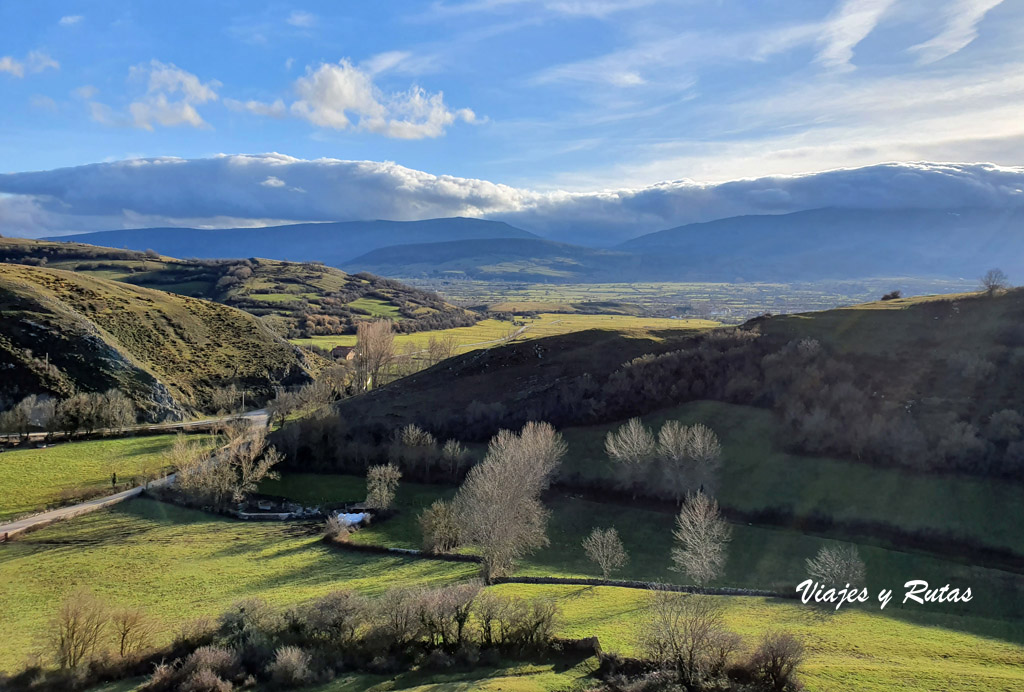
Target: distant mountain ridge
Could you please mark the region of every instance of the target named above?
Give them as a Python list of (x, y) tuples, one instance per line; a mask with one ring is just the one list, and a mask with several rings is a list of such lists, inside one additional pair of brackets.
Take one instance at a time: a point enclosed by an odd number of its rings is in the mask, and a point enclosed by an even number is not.
[(361, 221), (299, 224), (252, 228), (210, 229), (178, 228), (152, 228), (104, 231), (56, 237), (49, 239), (144, 251), (150, 248), (162, 254), (176, 257), (218, 258), (262, 257), (296, 262), (319, 261), (336, 266), (380, 247), (414, 243), (492, 238), (539, 238), (534, 234), (503, 222), (460, 217), (417, 221)]
[(1024, 208), (1000, 210), (858, 210), (829, 208), (775, 215), (741, 216), (681, 226), (641, 236), (617, 245), (615, 250), (661, 257), (674, 256), (684, 260), (694, 275), (741, 276), (756, 279), (888, 276), (906, 275), (958, 277), (974, 276), (996, 265), (1020, 277), (1024, 272)]
[(490, 280), (573, 282), (685, 281), (802, 281), (897, 276), (939, 278), (975, 277), (992, 267), (1000, 267), (1012, 277), (1024, 277), (1024, 208), (939, 210), (921, 209), (887, 210), (826, 208), (776, 215), (740, 216), (687, 225), (643, 235), (606, 250), (555, 242), (500, 222), (461, 218), (411, 222), (355, 222), (212, 231), (189, 229), (146, 229), (84, 234), (63, 239), (141, 250), (151, 248), (169, 255), (208, 257), (265, 257), (295, 261), (318, 260), (351, 272), (366, 271), (398, 278), (445, 276)]

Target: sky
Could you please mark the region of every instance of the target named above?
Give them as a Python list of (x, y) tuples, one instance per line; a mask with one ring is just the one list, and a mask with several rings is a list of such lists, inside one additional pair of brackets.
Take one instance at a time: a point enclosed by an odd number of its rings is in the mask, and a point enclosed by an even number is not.
[[(958, 194), (977, 195), (980, 186), (1001, 204), (1018, 203), (1024, 172), (1024, 3), (1014, 0), (442, 0), (427, 2), (100, 2), (0, 2), (0, 232), (36, 235), (174, 221), (204, 226), (350, 218), (422, 218), (425, 214), (516, 215), (541, 227), (574, 213), (621, 216), (631, 232), (725, 214), (791, 210), (776, 191), (816, 175), (833, 182), (828, 195), (870, 199), (887, 175), (928, 173), (939, 184), (922, 191), (941, 205), (949, 189), (949, 166), (924, 168), (919, 162), (992, 165), (957, 167)], [(739, 180), (760, 180), (760, 203), (701, 205), (699, 196)], [(190, 163), (230, 199), (221, 209), (197, 204)], [(330, 197), (370, 196), (372, 204), (331, 205)], [(313, 220), (294, 212), (303, 206), (326, 210)], [(871, 187), (854, 191), (836, 169)], [(637, 201), (658, 198), (660, 207), (637, 207)], [(316, 185), (319, 170), (332, 185)], [(686, 193), (667, 202), (666, 190)], [(286, 169), (306, 183), (290, 182)]]

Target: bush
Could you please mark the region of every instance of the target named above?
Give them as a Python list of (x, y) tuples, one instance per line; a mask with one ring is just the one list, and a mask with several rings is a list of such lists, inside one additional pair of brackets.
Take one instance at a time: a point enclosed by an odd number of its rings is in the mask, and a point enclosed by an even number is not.
[(804, 648), (801, 642), (791, 634), (780, 632), (768, 632), (763, 637), (750, 662), (756, 677), (766, 689), (776, 692), (797, 689), (798, 685), (795, 678), (795, 673), (804, 656)]
[(285, 646), (277, 649), (274, 659), (268, 668), (270, 674), (273, 681), (280, 686), (291, 687), (300, 686), (310, 682), (313, 676), (309, 668), (310, 656), (300, 648), (293, 646)]
[(204, 668), (191, 672), (180, 687), (181, 692), (231, 692), (233, 686), (231, 682), (222, 679), (215, 673), (209, 669)]

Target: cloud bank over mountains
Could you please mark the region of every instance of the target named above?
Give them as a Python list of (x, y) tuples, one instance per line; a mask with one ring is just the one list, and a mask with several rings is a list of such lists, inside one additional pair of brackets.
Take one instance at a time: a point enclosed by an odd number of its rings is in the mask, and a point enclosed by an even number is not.
[(893, 163), (791, 176), (772, 176), (710, 184), (681, 179), (640, 188), (579, 192), (529, 190), (482, 180), (430, 174), (388, 162), (298, 159), (279, 154), (225, 155), (203, 159), (153, 158), (100, 163), (57, 170), (0, 174), (0, 234), (34, 237), (101, 230), (156, 226), (235, 227), (297, 222), (381, 219), (408, 220), (455, 216), (499, 219), (550, 237), (599, 244), (688, 223), (748, 214), (784, 213), (823, 207), (888, 209), (1010, 208), (1024, 206), (1024, 167), (1006, 167), (989, 164)]

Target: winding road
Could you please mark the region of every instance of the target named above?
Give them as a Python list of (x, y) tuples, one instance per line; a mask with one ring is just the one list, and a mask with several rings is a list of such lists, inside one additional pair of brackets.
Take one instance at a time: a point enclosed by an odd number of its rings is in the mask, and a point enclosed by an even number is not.
[[(163, 478), (123, 491), (77, 504), (40, 513), (0, 525), (0, 543), (8, 541), (20, 534), (63, 520), (75, 517), (113, 505), (135, 497), (148, 487), (166, 485), (172, 483), (175, 475), (171, 474)], [(199, 423), (208, 424), (238, 418), (249, 420), (253, 425), (264, 426), (268, 423), (268, 415), (266, 409), (259, 409), (235, 416), (189, 423), (184, 425), (193, 425)], [(171, 430), (180, 429), (182, 424), (171, 424)], [(139, 429), (123, 429), (122, 432)]]

